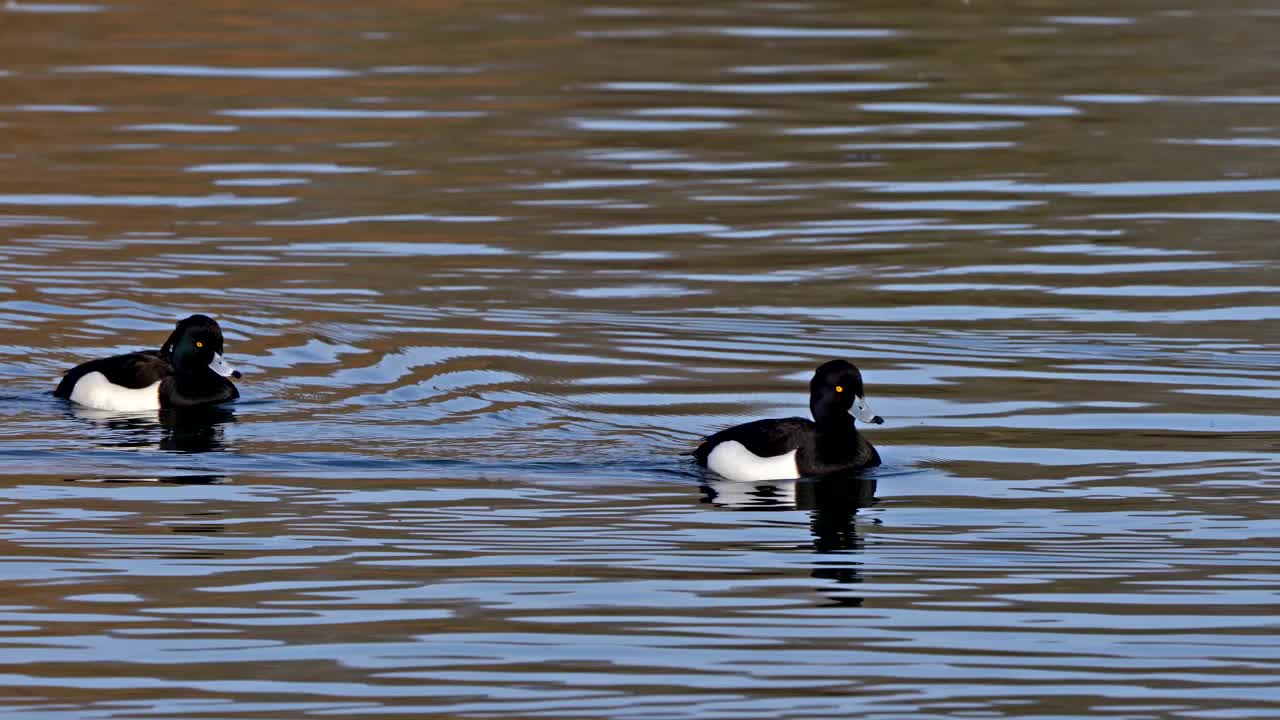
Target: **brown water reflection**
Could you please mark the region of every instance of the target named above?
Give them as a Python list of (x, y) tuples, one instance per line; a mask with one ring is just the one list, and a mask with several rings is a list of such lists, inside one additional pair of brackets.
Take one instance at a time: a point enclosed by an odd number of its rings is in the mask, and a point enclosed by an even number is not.
[[(1277, 713), (1275, 477), (1280, 470), (1277, 256), (1280, 102), (1270, 55), (1280, 16), (1259, 2), (1167, 11), (1136, 3), (1059, 5), (760, 3), (635, 5), (379, 3), (5, 3), (0, 19), (0, 448), (1, 706), (7, 716), (41, 718), (356, 716), (821, 717), (969, 716), (1258, 717)], [(810, 369), (832, 355), (855, 359), (887, 424), (870, 430), (887, 464), (868, 476), (757, 486), (704, 477), (682, 456), (704, 432), (756, 416), (801, 413)], [(177, 318), (195, 310), (218, 316), (243, 379), (241, 403), (216, 417), (94, 416), (48, 397), (58, 372), (88, 356), (157, 345)]]

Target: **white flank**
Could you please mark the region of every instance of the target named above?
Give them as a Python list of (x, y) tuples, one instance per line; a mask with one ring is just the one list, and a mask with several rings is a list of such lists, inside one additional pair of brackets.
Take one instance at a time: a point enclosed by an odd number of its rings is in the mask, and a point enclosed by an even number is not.
[(772, 457), (762, 457), (753, 453), (737, 441), (726, 441), (718, 444), (707, 457), (707, 467), (727, 479), (739, 481), (754, 481), (798, 479), (800, 475), (796, 461), (796, 450)]
[(123, 411), (159, 410), (159, 380), (147, 387), (139, 389), (131, 389), (112, 384), (99, 372), (90, 372), (77, 381), (70, 395), (72, 401), (85, 406), (102, 410)]

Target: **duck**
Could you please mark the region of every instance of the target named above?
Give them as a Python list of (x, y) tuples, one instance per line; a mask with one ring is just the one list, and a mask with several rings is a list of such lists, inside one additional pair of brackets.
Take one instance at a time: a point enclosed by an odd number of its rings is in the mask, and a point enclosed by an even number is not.
[(862, 375), (857, 367), (846, 360), (836, 359), (824, 363), (817, 368), (810, 383), (810, 408), (813, 420), (798, 417), (758, 420), (730, 427), (706, 437), (691, 454), (698, 463), (728, 480), (749, 481), (791, 480), (877, 466), (882, 462), (878, 452), (856, 429), (855, 420), (873, 424), (884, 424), (884, 419), (871, 411), (865, 399)]
[(101, 410), (126, 412), (216, 405), (237, 399), (240, 393), (228, 378), (240, 378), (242, 374), (223, 359), (224, 341), (221, 329), (215, 320), (205, 315), (195, 314), (179, 321), (159, 350), (145, 350), (88, 361), (66, 371), (53, 395), (80, 405)]

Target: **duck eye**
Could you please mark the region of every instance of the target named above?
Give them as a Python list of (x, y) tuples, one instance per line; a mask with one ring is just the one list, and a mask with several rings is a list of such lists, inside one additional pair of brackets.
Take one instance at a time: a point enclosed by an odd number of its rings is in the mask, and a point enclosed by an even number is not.
[(842, 393), (843, 391), (843, 387), (838, 385), (834, 388), (837, 393)]
[(196, 345), (197, 348), (202, 348), (203, 346), (203, 342), (201, 341), (196, 341), (195, 345)]

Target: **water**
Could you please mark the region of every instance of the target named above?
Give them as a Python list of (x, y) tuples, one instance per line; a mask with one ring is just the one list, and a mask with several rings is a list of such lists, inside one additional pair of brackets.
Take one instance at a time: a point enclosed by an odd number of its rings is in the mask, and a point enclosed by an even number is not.
[[(1140, 3), (1033, 6), (768, 3), (631, 4), (41, 3), (13, 1), (0, 12), (0, 536), (0, 710), (10, 718), (281, 717), (1010, 717), (1239, 718), (1280, 716), (1279, 573), (1280, 365), (1276, 230), (1280, 217), (1280, 99), (1272, 53), (1280, 16), (1265, 3), (1237, 2), (1169, 11)], [(886, 465), (862, 476), (756, 486), (715, 480), (682, 457), (703, 433), (751, 418), (804, 413), (807, 375), (830, 356), (857, 361), (883, 425), (868, 430)], [(223, 322), (243, 401), (209, 418), (118, 417), (69, 407), (48, 396), (62, 370), (88, 357), (160, 344), (177, 318), (201, 310)]]

